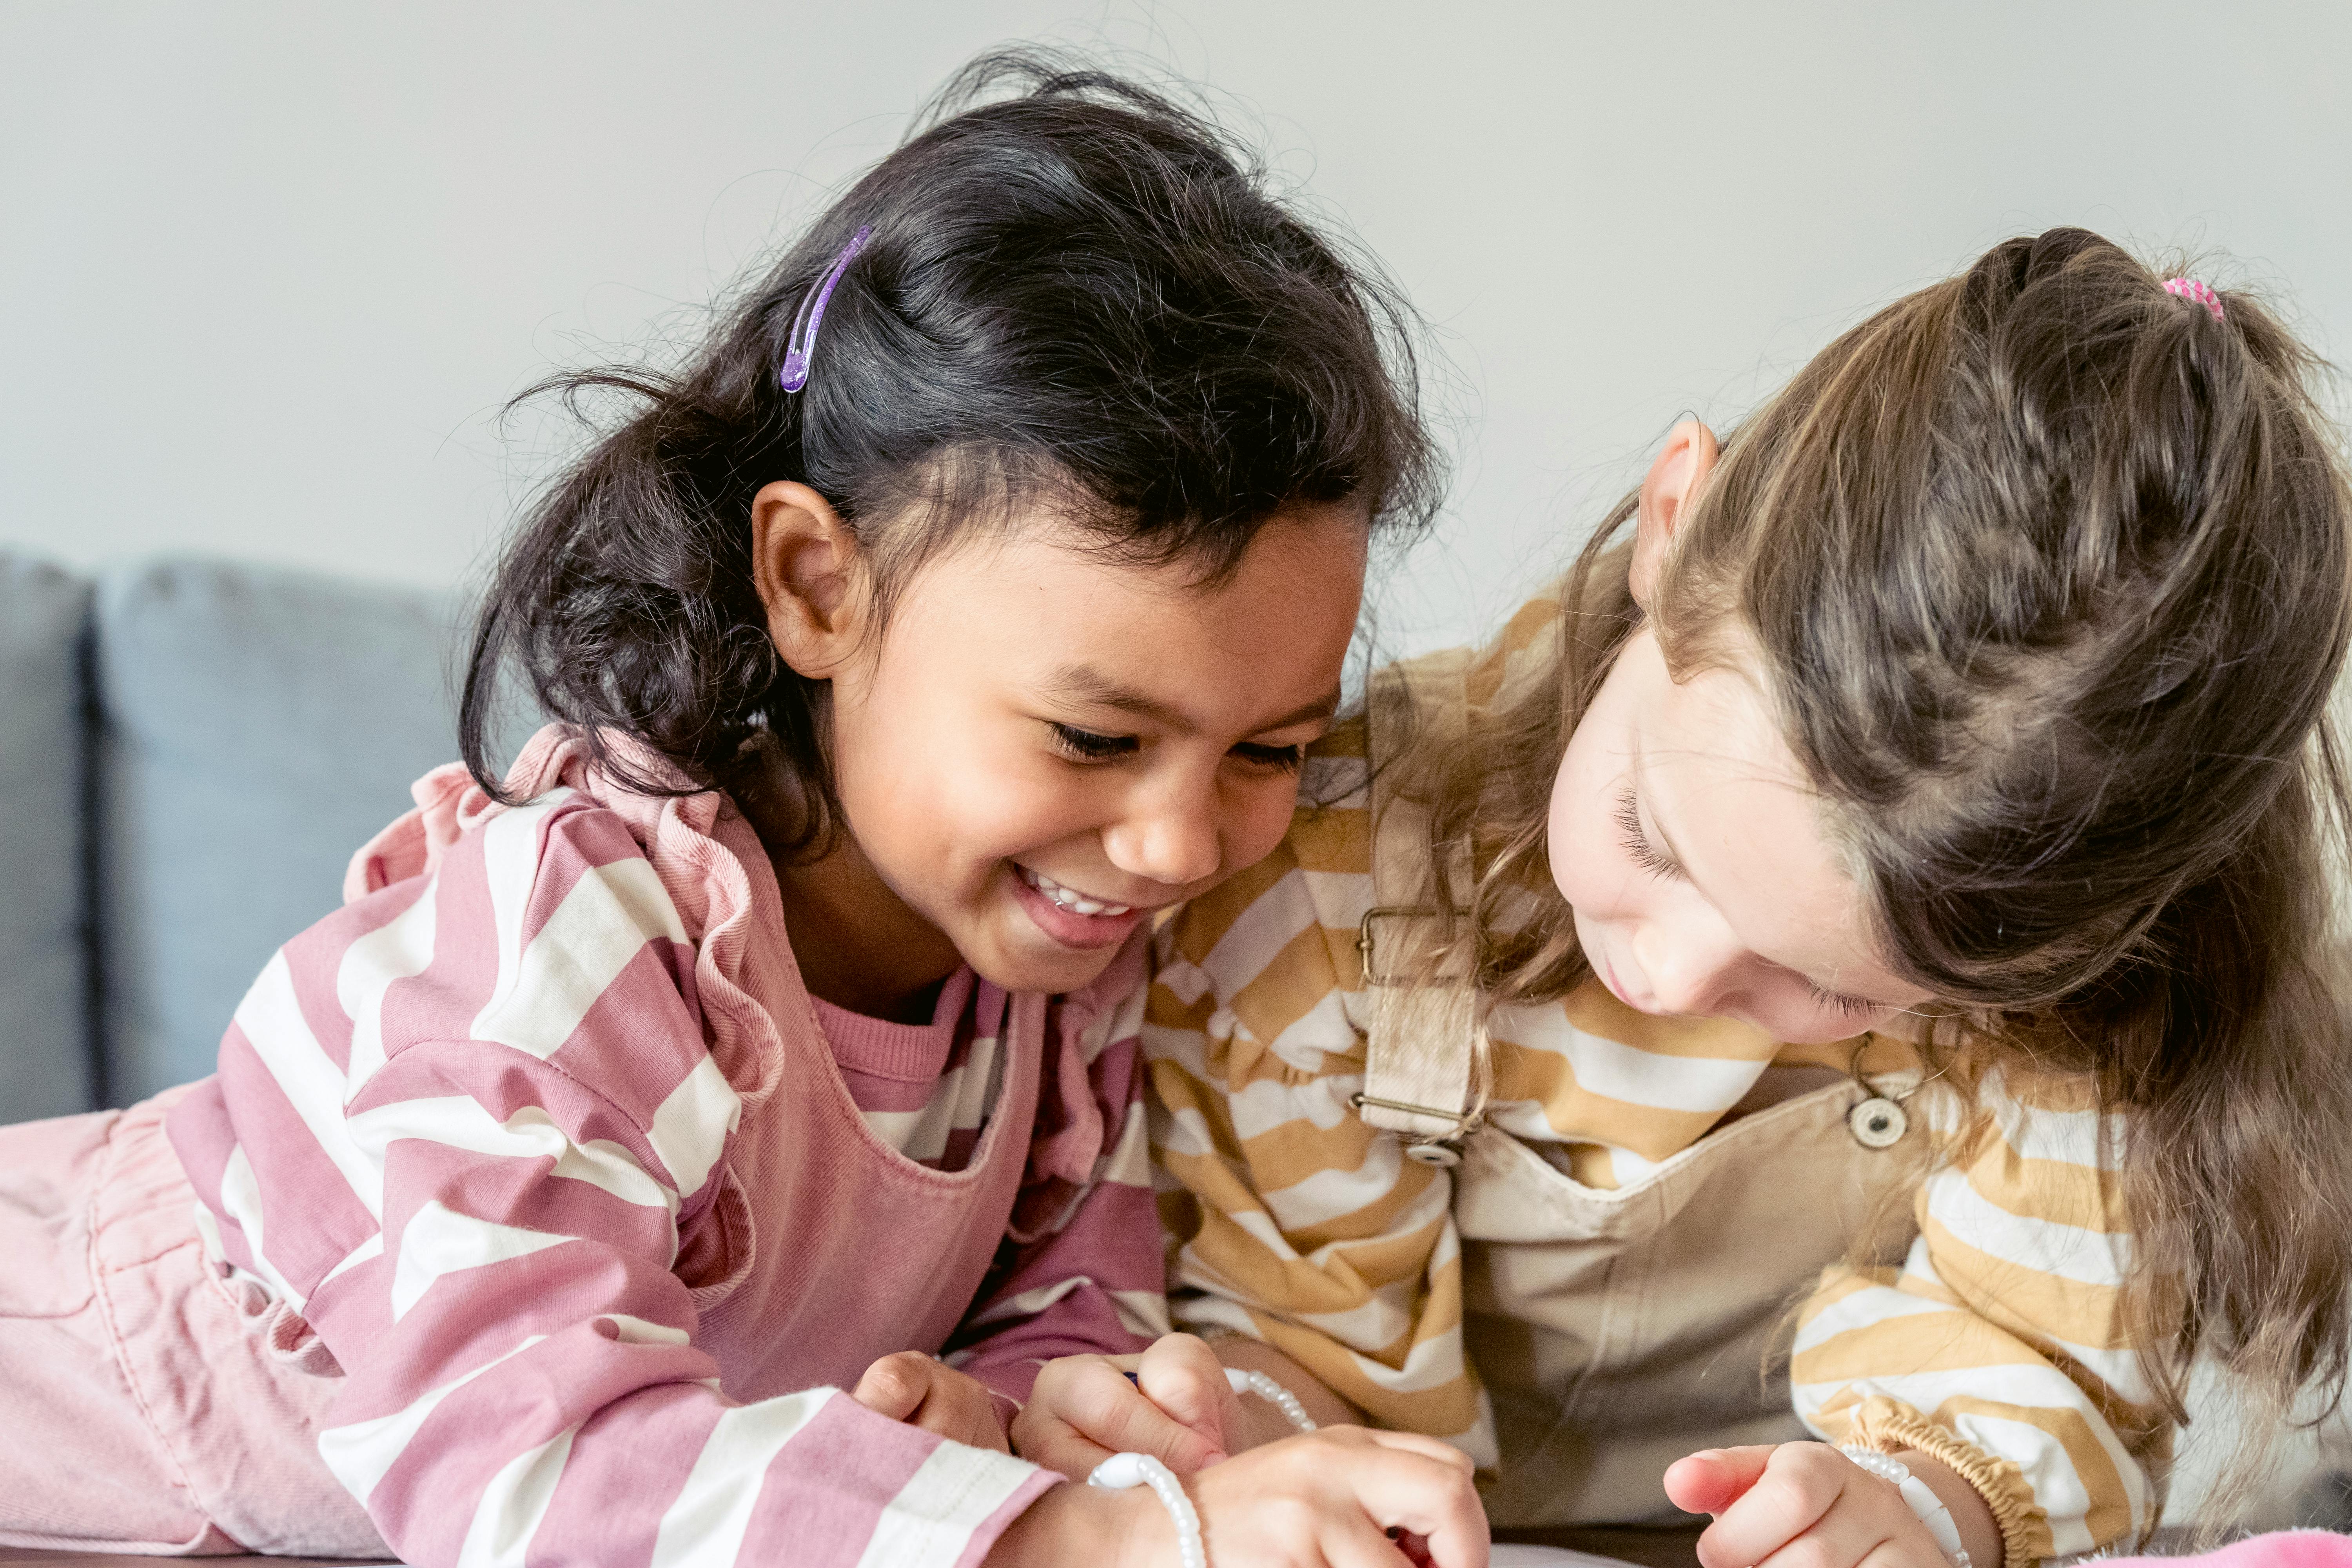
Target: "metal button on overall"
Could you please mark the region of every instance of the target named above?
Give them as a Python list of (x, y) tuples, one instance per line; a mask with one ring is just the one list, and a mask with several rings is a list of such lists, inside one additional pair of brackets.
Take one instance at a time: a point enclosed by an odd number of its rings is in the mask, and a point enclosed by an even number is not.
[(1899, 1103), (1878, 1095), (1873, 1095), (1854, 1105), (1848, 1114), (1848, 1126), (1856, 1142), (1868, 1149), (1885, 1149), (1900, 1142), (1907, 1131), (1907, 1116)]

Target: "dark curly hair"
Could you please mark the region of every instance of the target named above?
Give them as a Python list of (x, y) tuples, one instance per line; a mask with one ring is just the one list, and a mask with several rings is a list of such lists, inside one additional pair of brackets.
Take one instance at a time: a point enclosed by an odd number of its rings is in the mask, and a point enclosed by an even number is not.
[[(506, 548), (478, 615), (459, 715), (463, 756), (478, 783), (503, 799), (488, 752), (501, 668), (516, 666), (547, 714), (577, 729), (622, 783), (656, 794), (673, 790), (605, 750), (608, 735), (632, 736), (672, 761), (700, 788), (748, 785), (756, 755), (779, 752), (798, 802), (796, 849), (826, 843), (836, 821), (823, 742), (826, 686), (791, 670), (772, 645), (751, 567), (751, 500), (771, 480), (800, 479), (827, 497), (859, 539), (886, 613), (895, 584), (949, 543), (1043, 506), (1126, 563), (1191, 566), (1205, 583), (1232, 571), (1261, 526), (1291, 502), (1359, 502), (1374, 528), (1419, 529), (1435, 508), (1439, 468), (1419, 416), (1411, 314), (1372, 264), (1312, 227), (1271, 192), (1262, 164), (1204, 117), (1133, 82), (1035, 53), (982, 56), (950, 80), (907, 139), (802, 235), (676, 374), (599, 368), (556, 376), (522, 395), (622, 396), (629, 411), (541, 499)], [(797, 395), (781, 390), (778, 373), (801, 301), (861, 226), (873, 232), (829, 297), (812, 377)]]

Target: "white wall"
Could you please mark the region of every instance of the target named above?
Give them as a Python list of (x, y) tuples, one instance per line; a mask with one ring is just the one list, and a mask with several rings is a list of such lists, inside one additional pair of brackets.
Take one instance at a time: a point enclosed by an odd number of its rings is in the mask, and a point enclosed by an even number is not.
[(1507, 605), (1636, 470), (1643, 447), (1684, 408), (1727, 417), (1855, 316), (2016, 232), (2072, 221), (2146, 244), (2222, 247), (2241, 259), (2225, 276), (2277, 281), (2326, 350), (2352, 349), (2352, 5), (2143, 4), (1434, 4), (1428, 0), (956, 0), (337, 5), (249, 0), (198, 5), (0, 5), (0, 540), (88, 567), (163, 549), (221, 552), (428, 584), (461, 580), (544, 465), (544, 429), (503, 443), (490, 415), (541, 370), (693, 327), (692, 310), (833, 184), (888, 147), (910, 109), (970, 52), (1008, 37), (1042, 37), (1141, 50), (1218, 89), (1390, 264), (1439, 329), (1456, 368), (1460, 477), (1443, 531), (1396, 593), (1388, 631), (1403, 643), (1456, 635)]

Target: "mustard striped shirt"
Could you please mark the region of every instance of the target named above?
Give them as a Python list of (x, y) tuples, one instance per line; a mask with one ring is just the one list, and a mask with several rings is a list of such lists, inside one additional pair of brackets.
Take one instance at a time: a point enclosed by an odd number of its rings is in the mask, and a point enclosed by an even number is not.
[[(1351, 723), (1318, 748), (1290, 834), (1274, 856), (1187, 908), (1160, 931), (1145, 1035), (1174, 1314), (1180, 1328), (1237, 1331), (1278, 1347), (1385, 1426), (1447, 1437), (1492, 1464), (1491, 1423), (1463, 1344), (1463, 1273), (1448, 1171), (1402, 1159), (1397, 1141), (1363, 1124), (1349, 1102), (1363, 1084), (1366, 1006), (1355, 935), (1372, 892), (1364, 731)], [(1946, 1152), (1913, 1200), (1918, 1237), (1899, 1268), (1831, 1268), (1799, 1317), (1790, 1382), (1795, 1414), (1825, 1439), (1929, 1452), (1968, 1477), (1993, 1505), (2011, 1566), (2103, 1547), (2150, 1525), (2160, 1502), (2153, 1478), (2170, 1443), (2125, 1331), (2117, 1297), (2132, 1255), (2114, 1177), (2119, 1135), (2072, 1085), (2022, 1087), (1992, 1076), (1969, 1115), (1953, 1094), (1923, 1097)], [(1592, 1188), (1619, 1187), (1706, 1135), (1772, 1065), (1849, 1066), (1852, 1045), (1787, 1046), (1734, 1021), (1657, 1018), (1633, 1012), (1593, 982), (1552, 1004), (1496, 1011), (1491, 1121)], [(1538, 599), (1472, 668), (1467, 698), (1475, 706), (1548, 664), (1557, 605)]]

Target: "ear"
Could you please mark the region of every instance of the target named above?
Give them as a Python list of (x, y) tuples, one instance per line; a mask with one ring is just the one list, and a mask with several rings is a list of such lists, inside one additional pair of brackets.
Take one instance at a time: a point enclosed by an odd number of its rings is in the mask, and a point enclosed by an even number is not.
[(756, 588), (765, 609), (768, 631), (781, 656), (797, 673), (813, 679), (830, 679), (860, 645), (870, 612), (859, 542), (831, 504), (813, 488), (796, 481), (773, 481), (760, 489), (752, 502), (752, 570)]
[(1696, 420), (1683, 420), (1673, 427), (1640, 488), (1630, 584), (1635, 602), (1646, 612), (1651, 609), (1669, 548), (1680, 521), (1718, 458), (1718, 445), (1711, 429)]

